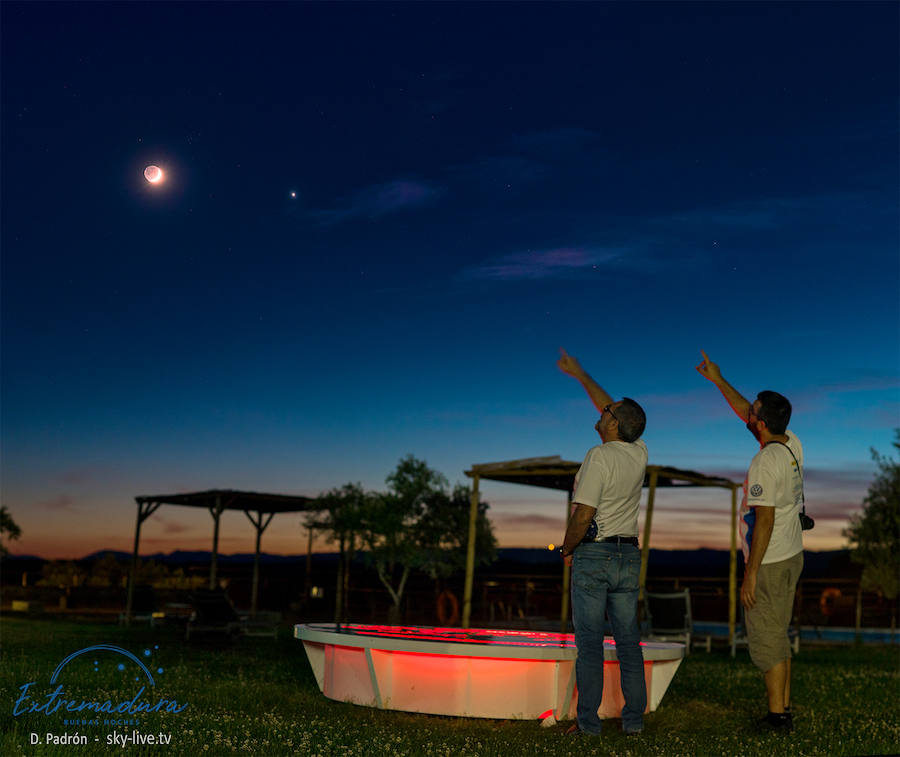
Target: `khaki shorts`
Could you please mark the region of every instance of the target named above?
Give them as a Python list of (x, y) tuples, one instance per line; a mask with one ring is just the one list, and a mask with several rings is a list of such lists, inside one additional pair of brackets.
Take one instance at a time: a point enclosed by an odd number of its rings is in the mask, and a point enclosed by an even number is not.
[(764, 673), (782, 661), (791, 659), (791, 652), (788, 630), (792, 616), (796, 587), (803, 565), (803, 552), (783, 561), (760, 565), (756, 589), (756, 603), (752, 609), (744, 611), (750, 656), (753, 663)]

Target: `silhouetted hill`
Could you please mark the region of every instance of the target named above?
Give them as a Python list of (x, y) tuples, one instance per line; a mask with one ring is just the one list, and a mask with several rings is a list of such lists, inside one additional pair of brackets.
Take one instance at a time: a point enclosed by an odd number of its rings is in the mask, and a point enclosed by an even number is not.
[[(673, 550), (651, 549), (648, 561), (648, 576), (653, 577), (677, 576), (688, 577), (728, 577), (731, 553), (727, 550), (701, 549), (692, 550)], [(556, 571), (561, 560), (557, 552), (545, 549), (523, 549), (511, 548), (498, 550), (498, 560), (486, 570), (493, 572), (504, 573)], [(855, 578), (860, 574), (860, 566), (850, 560), (850, 550), (834, 550), (817, 552), (809, 551), (804, 552), (804, 578), (842, 577)], [(742, 571), (742, 558), (740, 553), (737, 558), (738, 572)]]
[[(727, 550), (702, 549), (688, 550), (672, 550), (650, 549), (648, 576), (653, 577), (681, 576), (686, 577), (724, 577), (728, 575), (730, 556)], [(483, 573), (555, 573), (561, 564), (558, 552), (545, 549), (505, 548), (498, 550), (498, 559), (492, 565), (478, 569)], [(842, 577), (855, 578), (860, 574), (860, 566), (852, 562), (848, 549), (816, 552), (808, 551), (804, 553), (804, 578)], [(208, 551), (177, 550), (167, 553), (141, 554), (141, 560), (152, 560), (171, 567), (203, 566), (209, 564), (212, 554)], [(8, 555), (3, 558), (5, 580), (25, 569), (31, 572), (39, 569), (48, 560), (32, 555)], [(272, 569), (300, 566), (305, 563), (306, 555), (283, 555), (260, 553), (260, 563)], [(254, 556), (251, 552), (228, 555), (220, 554), (217, 561), (220, 566), (252, 565)], [(113, 550), (99, 550), (75, 561), (81, 563), (91, 563), (111, 553), (121, 562), (130, 562), (132, 553)], [(314, 553), (313, 558), (315, 566), (327, 569), (337, 563), (337, 553)], [(738, 555), (738, 571), (742, 570), (742, 558)]]

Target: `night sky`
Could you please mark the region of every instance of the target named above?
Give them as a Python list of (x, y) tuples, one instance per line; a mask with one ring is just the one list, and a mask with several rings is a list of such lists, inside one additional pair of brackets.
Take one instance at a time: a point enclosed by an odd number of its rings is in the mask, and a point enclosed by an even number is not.
[[(594, 443), (597, 414), (579, 385), (555, 366), (563, 346), (615, 397), (632, 396), (647, 409), (650, 462), (741, 479), (757, 445), (712, 385), (694, 370), (703, 348), (744, 395), (774, 388), (795, 404), (791, 427), (805, 444), (808, 506), (819, 525), (805, 537), (808, 549), (839, 548), (847, 516), (858, 509), (875, 470), (868, 448), (889, 452), (898, 418), (898, 7), (896, 3), (286, 4), (2, 3), (2, 500), (24, 531), (12, 552), (74, 558), (102, 548), (131, 549), (136, 496), (221, 487), (309, 495), (355, 480), (377, 490), (402, 456), (412, 453), (457, 482), (471, 464), (548, 455), (579, 461)], [(503, 483), (482, 487), (501, 546), (544, 546), (562, 537), (565, 494)], [(727, 546), (729, 497), (722, 489), (658, 495), (653, 547)], [(164, 507), (143, 526), (142, 552), (209, 549), (212, 519), (203, 511)], [(264, 535), (263, 550), (293, 554), (306, 548), (298, 516), (280, 515)], [(254, 531), (240, 512), (223, 517), (222, 552), (252, 552)], [(167, 180), (153, 187), (142, 176), (148, 163), (162, 167)]]

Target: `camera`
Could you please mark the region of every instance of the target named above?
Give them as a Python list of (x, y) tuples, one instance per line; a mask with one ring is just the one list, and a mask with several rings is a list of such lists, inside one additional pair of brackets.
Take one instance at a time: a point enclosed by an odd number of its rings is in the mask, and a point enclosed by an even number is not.
[(815, 524), (814, 519), (807, 515), (806, 515), (805, 510), (798, 514), (801, 525), (801, 529), (805, 531), (813, 529)]

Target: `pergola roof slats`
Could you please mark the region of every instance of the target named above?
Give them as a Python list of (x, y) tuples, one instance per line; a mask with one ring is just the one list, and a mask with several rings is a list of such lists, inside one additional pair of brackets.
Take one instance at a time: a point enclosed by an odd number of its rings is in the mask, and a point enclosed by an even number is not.
[(316, 499), (299, 495), (286, 495), (224, 489), (197, 492), (161, 495), (148, 495), (134, 497), (138, 504), (149, 503), (208, 508), (219, 507), (223, 510), (252, 510), (265, 513), (297, 512), (323, 509)]
[[(559, 456), (551, 456), (473, 465), (464, 473), (471, 478), (477, 475), (481, 479), (541, 487), (567, 491), (572, 491), (576, 474), (581, 466), (579, 462), (562, 460)], [(648, 465), (643, 485), (649, 487), (651, 473), (655, 470), (657, 477), (656, 486), (668, 488), (681, 487), (708, 486), (731, 488), (737, 484), (725, 478), (707, 476), (698, 472), (663, 466)]]

